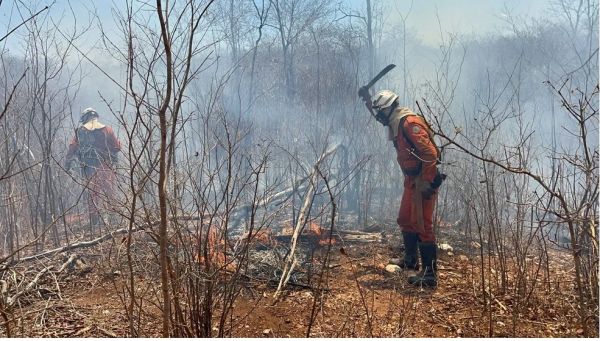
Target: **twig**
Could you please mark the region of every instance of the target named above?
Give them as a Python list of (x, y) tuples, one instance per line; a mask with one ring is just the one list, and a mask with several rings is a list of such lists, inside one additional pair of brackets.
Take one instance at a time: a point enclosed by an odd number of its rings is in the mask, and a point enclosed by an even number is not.
[(60, 273), (64, 271), (66, 267), (70, 266), (70, 265), (76, 261), (79, 256), (76, 254), (72, 254), (64, 264), (63, 262), (63, 264), (58, 271), (58, 273)]
[[(333, 233), (335, 227), (335, 223), (337, 208), (334, 195), (329, 184), (327, 177), (323, 175), (321, 171), (317, 168), (318, 173), (322, 178), (325, 183), (330, 199), (331, 207), (332, 205), (331, 214), (331, 220), (329, 232), (329, 236), (327, 250), (326, 254), (323, 260), (321, 272), (319, 276), (318, 285), (319, 290), (315, 292), (311, 314), (309, 324), (307, 330), (306, 337), (309, 338), (314, 321), (316, 317), (316, 311), (317, 303), (322, 296), (322, 284), (325, 276), (329, 277), (329, 272), (331, 268), (328, 266), (329, 264), (331, 254)], [(326, 277), (325, 281), (327, 281)]]
[(5, 104), (5, 106), (1, 114), (0, 115), (0, 121), (4, 117), (9, 107), (12, 100), (13, 96), (16, 91), (17, 88), (20, 83), (24, 78), (25, 77), (27, 72), (29, 69), (29, 67), (27, 67), (24, 71), (22, 75), (16, 83), (13, 88)]
[(0, 280), (0, 288), (1, 286), (0, 294), (3, 295), (7, 293), (8, 291), (9, 286), (8, 282), (4, 280)]
[(34, 18), (41, 13), (49, 8), (49, 6), (45, 6), (45, 7), (33, 15), (29, 18), (24, 21), (20, 24), (7, 33), (6, 35), (1, 38), (0, 37), (0, 42), (4, 40), (5, 39), (16, 30), (26, 23), (30, 20)]
[(508, 311), (508, 310), (505, 305), (500, 302), (496, 297), (487, 290), (485, 290), (485, 293), (497, 303), (504, 311)]
[[(19, 260), (16, 260), (4, 265), (0, 269), (2, 271), (15, 264), (38, 259), (44, 257), (52, 256), (52, 255), (76, 249), (88, 247), (96, 245), (104, 241), (108, 240), (112, 238), (118, 234), (122, 234), (128, 232), (128, 228), (124, 228), (109, 233), (105, 235), (90, 241), (85, 241), (64, 246), (43, 252), (42, 253), (23, 258)], [(144, 228), (138, 228), (133, 230), (135, 231), (144, 230)]]
[(101, 327), (96, 325), (96, 327), (99, 331), (108, 336), (114, 338), (118, 337), (117, 336), (116, 334)]
[[(260, 277), (250, 276), (246, 274), (240, 274), (242, 278), (243, 277), (250, 280), (254, 280), (263, 281), (272, 284), (278, 284), (279, 280), (267, 278)], [(310, 285), (300, 283), (292, 282), (288, 282), (287, 285), (305, 289), (316, 290), (316, 288)], [(329, 291), (329, 289), (318, 289), (324, 291)], [(231, 272), (229, 271), (225, 270), (227, 271), (225, 272)]]
[(356, 275), (356, 271), (354, 263), (351, 258), (346, 252), (344, 248), (341, 248), (340, 251), (343, 255), (347, 257), (351, 265), (352, 270), (354, 277), (353, 275), (361, 300), (361, 302), (365, 310), (365, 311), (367, 318), (367, 322), (368, 324), (370, 337), (373, 337), (372, 328), (371, 316), (369, 314), (368, 306), (365, 299), (362, 289), (358, 280), (358, 276)]
[(317, 185), (318, 169), (319, 164), (326, 158), (337, 150), (340, 145), (339, 143), (324, 152), (319, 158), (314, 165), (309, 178), (308, 190), (305, 195), (303, 204), (299, 214), (298, 220), (293, 233), (290, 250), (286, 256), (285, 264), (281, 278), (277, 289), (273, 296), (276, 300), (281, 291), (288, 281), (293, 270), (297, 262), (295, 255), (295, 251), (297, 244), (298, 238), (304, 227), (308, 218), (308, 214), (312, 205), (313, 200)]
[(52, 265), (51, 267), (47, 267), (41, 270), (34, 278), (22, 291), (18, 292), (13, 296), (8, 298), (6, 302), (7, 302), (7, 306), (13, 306), (18, 299), (24, 294), (29, 292), (37, 283), (43, 275), (51, 269), (52, 269)]
[(81, 335), (90, 330), (93, 326), (94, 325), (90, 325), (86, 327), (81, 329), (71, 336), (72, 337), (76, 337)]

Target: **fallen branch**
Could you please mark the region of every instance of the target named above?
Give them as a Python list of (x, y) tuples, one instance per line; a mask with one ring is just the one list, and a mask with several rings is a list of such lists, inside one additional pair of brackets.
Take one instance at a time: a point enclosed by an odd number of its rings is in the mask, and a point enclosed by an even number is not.
[(68, 267), (70, 267), (77, 263), (78, 259), (79, 261), (80, 256), (76, 254), (72, 254), (65, 263), (64, 262), (58, 271), (58, 273), (64, 272), (63, 271)]
[[(241, 277), (245, 278), (251, 281), (260, 281), (265, 282), (269, 284), (278, 284), (279, 280), (274, 279), (270, 278), (251, 276), (246, 274), (241, 274)], [(309, 289), (314, 291), (318, 289), (316, 287), (306, 284), (299, 283), (293, 282), (288, 282), (287, 285), (304, 289)], [(322, 288), (321, 291), (327, 291), (325, 292), (331, 291), (327, 288)]]
[(381, 242), (382, 236), (380, 232), (375, 233), (371, 233), (356, 231), (352, 231), (340, 230), (336, 232), (342, 240), (346, 242)]
[(254, 207), (261, 207), (266, 209), (270, 206), (279, 206), (286, 202), (293, 195), (307, 187), (304, 183), (308, 178), (308, 176), (295, 182), (294, 185), (272, 195), (262, 199), (255, 203), (242, 205), (233, 208), (230, 213), (231, 218), (230, 223), (233, 230), (236, 230), (243, 219), (248, 216)]
[(118, 336), (114, 333), (101, 327), (97, 325), (96, 324), (96, 328), (105, 335), (112, 338), (117, 338)]
[(93, 325), (90, 325), (86, 327), (81, 329), (71, 336), (72, 337), (77, 337), (83, 334), (91, 329), (92, 329)]
[[(16, 264), (51, 256), (55, 254), (81, 248), (91, 247), (110, 239), (117, 235), (127, 233), (129, 232), (129, 228), (123, 228), (108, 233), (93, 240), (80, 242), (68, 245), (42, 252), (42, 253), (26, 257), (6, 263), (0, 267), (0, 271), (4, 271)], [(185, 215), (181, 216), (172, 216), (168, 218), (171, 221), (177, 220), (178, 221), (193, 221), (205, 219), (206, 217), (194, 215)], [(143, 231), (158, 225), (159, 221), (157, 220), (136, 228), (131, 229), (131, 232)]]
[(355, 235), (366, 236), (381, 235), (381, 233), (379, 232), (368, 232), (349, 230), (337, 230), (338, 234)]
[(493, 300), (498, 304), (500, 308), (506, 312), (507, 311), (508, 311), (507, 307), (493, 295), (490, 291), (486, 290), (485, 289), (485, 293)]
[(9, 286), (8, 282), (4, 280), (0, 280), (0, 287), (1, 287), (0, 291), (0, 295), (3, 295), (7, 293), (9, 288)]
[[(113, 238), (115, 235), (127, 233), (129, 228), (124, 228), (109, 233), (95, 239), (89, 241), (85, 241), (64, 246), (43, 252), (39, 254), (34, 255), (22, 258), (18, 260), (14, 260), (8, 263), (3, 265), (0, 269), (0, 271), (5, 271), (11, 266), (16, 264), (51, 256), (60, 253), (77, 249), (89, 247), (94, 246), (100, 243)], [(132, 233), (133, 232), (144, 230), (144, 228), (138, 228), (132, 229)]]
[(340, 144), (336, 144), (322, 154), (316, 162), (309, 176), (308, 190), (305, 194), (304, 199), (292, 237), (290, 250), (286, 256), (285, 263), (282, 275), (280, 279), (278, 287), (273, 297), (277, 299), (282, 289), (288, 282), (292, 272), (297, 263), (295, 252), (299, 236), (302, 232), (308, 218), (308, 214), (312, 204), (317, 185), (318, 171), (318, 166), (323, 160), (336, 151)]
[(51, 267), (47, 267), (41, 270), (34, 278), (23, 290), (18, 292), (13, 296), (8, 298), (6, 302), (9, 307), (13, 306), (21, 296), (30, 291), (37, 283), (43, 275), (49, 271), (52, 267), (51, 265)]

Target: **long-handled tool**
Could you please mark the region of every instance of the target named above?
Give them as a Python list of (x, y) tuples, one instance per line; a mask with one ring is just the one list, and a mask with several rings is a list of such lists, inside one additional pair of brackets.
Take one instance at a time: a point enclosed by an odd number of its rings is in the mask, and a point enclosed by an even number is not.
[(424, 233), (424, 228), (423, 205), (423, 194), (422, 196), (423, 181), (419, 175), (415, 180), (415, 186), (412, 199), (411, 212), (411, 217), (413, 221), (416, 219), (417, 228), (419, 233)]
[(372, 110), (371, 105), (371, 101), (370, 97), (369, 90), (375, 83), (391, 70), (397, 66), (394, 64), (389, 64), (383, 69), (367, 84), (359, 88), (358, 95), (360, 97), (364, 100), (367, 105), (367, 107), (372, 116), (376, 116), (375, 115)]

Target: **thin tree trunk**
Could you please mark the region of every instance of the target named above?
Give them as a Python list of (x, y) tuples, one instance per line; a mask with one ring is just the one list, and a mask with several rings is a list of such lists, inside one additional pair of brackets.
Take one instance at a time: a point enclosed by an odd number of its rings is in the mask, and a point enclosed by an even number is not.
[(168, 279), (169, 277), (168, 269), (167, 244), (168, 239), (167, 232), (168, 227), (167, 206), (167, 149), (167, 138), (168, 130), (166, 117), (172, 90), (172, 60), (170, 40), (167, 24), (163, 15), (161, 0), (157, 0), (157, 13), (159, 18), (162, 38), (165, 50), (166, 62), (166, 88), (165, 97), (158, 113), (160, 129), (159, 179), (158, 183), (160, 219), (159, 232), (161, 280), (161, 286), (163, 297), (163, 311), (162, 336), (166, 338), (170, 336), (170, 299)]
[(372, 79), (374, 76), (374, 64), (375, 56), (373, 40), (373, 32), (372, 25), (373, 27), (372, 13), (372, 9), (371, 0), (366, 0), (367, 4), (367, 32), (368, 54), (368, 59), (369, 57), (368, 63), (369, 79)]

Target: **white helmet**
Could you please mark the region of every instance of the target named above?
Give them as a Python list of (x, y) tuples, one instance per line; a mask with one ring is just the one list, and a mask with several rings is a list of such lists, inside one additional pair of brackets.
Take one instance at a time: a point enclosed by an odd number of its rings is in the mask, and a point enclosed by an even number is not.
[(391, 106), (398, 98), (398, 96), (393, 92), (389, 90), (382, 90), (377, 93), (374, 97), (374, 99), (372, 103), (372, 107), (377, 110), (379, 110), (387, 108)]
[(95, 109), (94, 109), (91, 107), (89, 107), (82, 111), (80, 118), (80, 121), (84, 123), (89, 120), (92, 116), (98, 117), (99, 116)]

